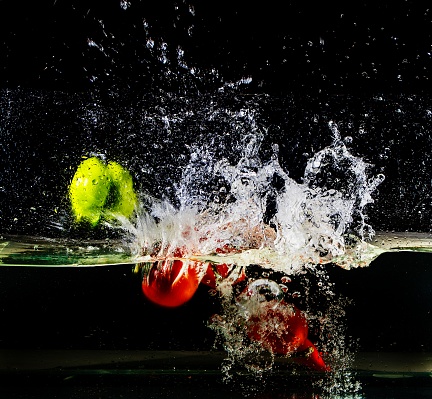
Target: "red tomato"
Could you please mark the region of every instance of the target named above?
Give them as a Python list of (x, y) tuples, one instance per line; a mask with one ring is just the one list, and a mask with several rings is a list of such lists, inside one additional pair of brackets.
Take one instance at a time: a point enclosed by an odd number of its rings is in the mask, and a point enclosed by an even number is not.
[(154, 264), (144, 276), (142, 284), (142, 289), (145, 296), (151, 301), (159, 305), (167, 307), (176, 307), (181, 305), (190, 300), (196, 291), (204, 273), (204, 268), (208, 265), (199, 262), (176, 260), (165, 260)]

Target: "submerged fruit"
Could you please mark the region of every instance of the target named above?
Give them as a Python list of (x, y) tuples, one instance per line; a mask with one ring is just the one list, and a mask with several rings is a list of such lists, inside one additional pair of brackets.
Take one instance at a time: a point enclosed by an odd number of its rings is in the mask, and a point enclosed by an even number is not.
[(303, 345), (307, 338), (308, 332), (308, 327), (306, 319), (300, 311), (292, 305), (282, 302), (271, 301), (265, 302), (259, 304), (259, 309), (252, 313), (247, 323), (248, 331), (248, 335), (250, 339), (261, 342), (262, 346), (273, 353), (286, 355), (296, 351)]
[(308, 339), (306, 339), (302, 346), (299, 347), (299, 352), (303, 352), (303, 357), (296, 357), (296, 362), (316, 371), (331, 371), (331, 369), (324, 361), (321, 354), (312, 342)]
[(209, 265), (199, 262), (176, 260), (166, 260), (153, 264), (144, 274), (142, 285), (142, 289), (145, 296), (151, 301), (159, 305), (166, 307), (177, 307), (189, 301), (195, 293), (208, 266)]
[(93, 227), (97, 225), (102, 217), (109, 218), (116, 214), (118, 214), (128, 218), (132, 215), (137, 203), (137, 197), (133, 187), (132, 177), (129, 172), (117, 163), (112, 161), (107, 164), (97, 157), (92, 157), (83, 161), (78, 167), (74, 175), (69, 188), (69, 195), (72, 211), (75, 217), (75, 221), (79, 223), (84, 222), (89, 224)]
[(275, 354), (286, 355), (294, 355), (295, 362), (317, 371), (329, 371), (330, 369), (325, 363), (321, 355), (317, 349), (308, 338), (308, 325), (305, 315), (293, 305), (289, 304), (284, 301), (278, 302), (273, 300), (268, 302), (261, 302), (248, 319), (246, 324), (248, 337), (254, 341), (260, 342), (262, 347)]

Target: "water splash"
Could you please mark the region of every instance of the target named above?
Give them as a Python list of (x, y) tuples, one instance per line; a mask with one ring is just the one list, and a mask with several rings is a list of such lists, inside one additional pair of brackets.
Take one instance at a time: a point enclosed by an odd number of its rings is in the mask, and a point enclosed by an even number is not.
[(223, 253), (247, 253), (256, 258), (249, 258), (250, 263), (260, 263), (258, 253), (277, 269), (292, 273), (301, 271), (306, 263), (316, 264), (333, 261), (347, 267), (347, 256), (357, 267), (364, 261), (361, 257), (365, 239), (370, 239), (375, 232), (366, 222), (365, 207), (373, 201), (371, 195), (383, 178), (382, 174), (372, 178), (368, 174), (368, 165), (350, 153), (334, 124), (329, 124), (334, 135), (332, 144), (318, 152), (307, 162), (302, 183), (294, 181), (278, 162), (278, 149), (275, 145), (269, 160), (261, 160), (260, 149), (264, 136), (256, 125), (252, 114), (242, 110), (235, 116), (243, 119), (246, 115), (254, 132), (242, 136), (237, 149), (241, 153), (235, 163), (218, 153), (212, 144), (190, 146), (190, 163), (184, 168), (181, 179), (177, 186), (175, 202), (143, 196), (143, 204), (135, 224), (127, 223), (124, 228), (129, 231), (133, 254), (140, 256), (170, 257), (178, 248), (182, 249), (183, 256), (210, 256)]
[[(348, 150), (350, 137), (342, 138), (336, 123), (330, 121), (329, 128), (332, 134), (332, 143), (312, 156), (306, 164), (302, 180), (294, 180), (280, 164), (277, 143), (265, 154), (261, 147), (266, 139), (267, 126), (260, 114), (260, 105), (250, 101), (238, 101), (240, 89), (252, 83), (252, 77), (243, 77), (233, 81), (223, 79), (217, 70), (200, 68), (189, 59), (180, 45), (171, 45), (168, 41), (151, 34), (151, 25), (144, 19), (144, 39), (140, 47), (147, 60), (147, 71), (152, 77), (153, 92), (156, 96), (143, 107), (140, 128), (144, 131), (150, 128), (158, 142), (153, 144), (155, 150), (163, 149), (162, 154), (168, 162), (159, 169), (164, 169), (164, 183), (157, 182), (161, 192), (167, 192), (168, 186), (175, 191), (166, 198), (154, 198), (155, 193), (145, 193), (135, 226), (129, 222), (124, 228), (129, 232), (132, 251), (137, 256), (169, 257), (180, 247), (185, 256), (209, 256), (222, 252), (240, 252), (261, 250), (260, 255), (253, 251), (254, 262), (271, 264), (278, 269), (293, 272), (301, 270), (306, 263), (338, 262), (346, 267), (368, 262), (361, 257), (364, 240), (372, 237), (374, 233), (365, 216), (365, 207), (372, 202), (372, 193), (383, 180), (383, 175), (371, 177), (366, 163)], [(93, 40), (89, 41), (89, 46), (110, 61), (110, 76), (114, 71), (119, 49), (113, 42), (113, 35), (104, 34), (97, 43)], [(179, 140), (184, 140), (189, 153), (181, 151), (178, 157), (189, 160), (179, 168), (181, 175), (178, 180), (173, 168), (167, 167), (174, 159), (165, 152), (172, 152), (172, 145), (178, 146)], [(86, 119), (94, 120), (94, 124), (101, 124), (101, 106), (95, 101), (96, 109), (87, 109)], [(189, 6), (186, 13), (195, 16), (195, 10)]]
[[(348, 147), (349, 140), (343, 140), (334, 122), (329, 123), (332, 134), (332, 143), (319, 151), (307, 161), (302, 182), (294, 180), (279, 162), (278, 145), (273, 145), (269, 158), (265, 159), (261, 150), (266, 131), (256, 122), (256, 114), (251, 110), (243, 109), (229, 115), (234, 119), (231, 127), (245, 122), (250, 130), (242, 129), (237, 145), (229, 151), (221, 151), (215, 140), (190, 146), (190, 158), (176, 187), (174, 202), (145, 195), (135, 223), (124, 223), (133, 253), (137, 256), (153, 258), (193, 258), (229, 264), (232, 270), (237, 270), (234, 278), (221, 280), (214, 291), (221, 301), (221, 312), (211, 319), (208, 326), (215, 331), (217, 337), (215, 345), (221, 345), (228, 355), (221, 367), (227, 382), (233, 381), (241, 369), (260, 378), (277, 366), (280, 357), (275, 352), (281, 351), (287, 359), (292, 359), (291, 366), (304, 362), (321, 370), (326, 367), (319, 359), (312, 363), (300, 343), (307, 339), (307, 332), (298, 332), (304, 319), (332, 369), (331, 377), (327, 376), (315, 381), (316, 387), (330, 397), (341, 392), (357, 394), (361, 387), (350, 370), (354, 350), (351, 342), (346, 339), (344, 326), (345, 300), (337, 297), (325, 271), (316, 265), (332, 262), (346, 268), (365, 266), (373, 257), (364, 257), (368, 250), (365, 240), (373, 237), (374, 231), (366, 222), (366, 206), (373, 202), (372, 193), (383, 180), (383, 175), (370, 176), (369, 165), (351, 153)], [(252, 265), (264, 267), (258, 278), (249, 277), (241, 284), (239, 265), (254, 269)], [(301, 285), (293, 291), (290, 281), (296, 276), (301, 276)], [(313, 291), (319, 299), (319, 305), (307, 301)], [(263, 344), (261, 337), (265, 330), (271, 343)], [(292, 304), (304, 300), (301, 312)], [(276, 272), (283, 273), (279, 280), (269, 276)], [(319, 281), (313, 284), (307, 273), (314, 275)], [(311, 342), (308, 351), (318, 351)]]

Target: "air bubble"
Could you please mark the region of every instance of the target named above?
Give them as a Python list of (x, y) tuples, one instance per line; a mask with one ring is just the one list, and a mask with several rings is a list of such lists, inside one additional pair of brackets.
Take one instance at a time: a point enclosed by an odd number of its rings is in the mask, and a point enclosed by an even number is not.
[(247, 288), (247, 296), (251, 299), (256, 300), (259, 302), (267, 302), (275, 300), (280, 302), (284, 296), (283, 292), (281, 288), (275, 281), (266, 279), (258, 279), (249, 284)]
[(290, 283), (292, 281), (290, 277), (288, 276), (284, 276), (281, 278), (281, 282), (284, 284)]

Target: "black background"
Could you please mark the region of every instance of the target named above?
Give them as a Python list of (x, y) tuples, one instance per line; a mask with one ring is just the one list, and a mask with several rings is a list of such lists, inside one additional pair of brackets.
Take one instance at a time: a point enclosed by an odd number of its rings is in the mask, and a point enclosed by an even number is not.
[[(166, 144), (158, 125), (140, 138), (140, 108), (148, 106), (143, 98), (149, 93), (167, 108), (184, 107), (167, 99), (167, 93), (195, 98), (214, 92), (225, 83), (252, 76), (251, 84), (240, 86), (240, 95), (257, 94), (270, 95), (261, 102), (262, 124), (267, 130), (267, 144), (279, 143), (281, 163), (296, 181), (301, 180), (307, 157), (330, 143), (329, 120), (339, 123), (342, 137), (353, 136), (351, 151), (374, 166), (371, 175), (383, 172), (387, 179), (374, 194), (375, 204), (368, 207), (369, 222), (378, 230), (400, 230), (429, 231), (432, 214), (431, 181), (431, 108), (430, 87), (432, 18), (427, 6), (414, 1), (366, 1), (349, 4), (345, 2), (267, 2), (263, 5), (240, 2), (155, 2), (133, 1), (123, 10), (120, 1), (43, 1), (39, 2), (3, 0), (0, 4), (0, 85), (3, 89), (0, 106), (2, 121), (1, 141), (0, 216), (1, 230), (8, 233), (57, 235), (43, 220), (62, 224), (68, 217), (66, 188), (81, 157), (99, 151), (127, 166), (134, 174), (138, 186), (162, 188), (172, 185), (166, 176), (178, 176), (178, 154), (188, 155), (184, 145), (195, 141), (194, 133), (176, 132), (177, 138)], [(178, 45), (183, 49), (185, 62), (199, 71), (196, 78), (181, 76), (176, 79), (167, 79), (168, 70), (157, 59), (163, 42), (168, 44), (167, 57), (174, 60)], [(83, 116), (83, 109), (94, 102), (99, 122), (89, 128), (89, 116)], [(159, 49), (151, 53), (145, 43), (151, 38)], [(143, 160), (153, 167), (153, 171), (141, 172)], [(208, 73), (214, 67), (219, 74), (211, 77)], [(178, 69), (171, 65), (171, 72), (178, 73)], [(152, 149), (156, 142), (161, 151)], [(88, 45), (93, 40), (99, 48)], [(209, 125), (209, 136), (215, 133)]]
[[(117, 81), (122, 77), (132, 83), (145, 81), (152, 78), (145, 72), (149, 65), (142, 65), (144, 33), (143, 20), (147, 21), (151, 35), (156, 41), (160, 37), (171, 46), (180, 45), (193, 62), (204, 68), (217, 67), (226, 79), (237, 79), (241, 74), (254, 76), (251, 91), (286, 94), (295, 91), (317, 93), (324, 90), (331, 93), (398, 92), (427, 92), (430, 88), (429, 72), (431, 65), (431, 12), (427, 5), (414, 1), (364, 1), (351, 3), (336, 1), (324, 2), (298, 1), (257, 3), (243, 2), (198, 2), (168, 1), (160, 2), (130, 1), (130, 7), (123, 11), (119, 1), (70, 1), (54, 0), (37, 2), (4, 0), (0, 2), (0, 32), (1, 36), (0, 77), (3, 87), (23, 86), (75, 89), (89, 86), (89, 77), (93, 68), (115, 69)], [(111, 43), (123, 62), (100, 66), (86, 43), (89, 38), (99, 44), (111, 34), (115, 37), (116, 44)], [(107, 36), (101, 32), (101, 21)], [(191, 5), (195, 15), (188, 11)], [(109, 53), (109, 45), (104, 49)]]

